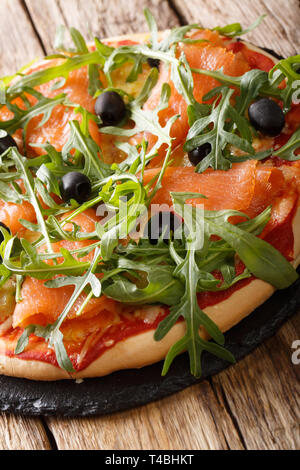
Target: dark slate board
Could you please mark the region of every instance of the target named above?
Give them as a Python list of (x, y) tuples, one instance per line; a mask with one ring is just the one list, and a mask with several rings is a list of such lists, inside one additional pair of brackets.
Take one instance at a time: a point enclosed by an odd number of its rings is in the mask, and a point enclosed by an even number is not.
[[(161, 376), (162, 363), (158, 363), (139, 370), (120, 371), (105, 377), (92, 379), (85, 379), (80, 385), (72, 381), (44, 382), (38, 382), (4, 376), (0, 376), (0, 410), (28, 415), (88, 416), (106, 414), (132, 408), (159, 399), (183, 389), (200, 381), (190, 375), (187, 355), (185, 354), (176, 359), (166, 377)], [(227, 347), (234, 355), (238, 361), (249, 353), (263, 341), (273, 335), (284, 321), (294, 314), (300, 306), (300, 278), (294, 285), (284, 291), (278, 291), (265, 303), (225, 335)], [(208, 354), (203, 354), (203, 379), (219, 372), (228, 367), (227, 363)]]
[[(162, 362), (137, 370), (119, 371), (103, 378), (85, 379), (80, 385), (72, 381), (44, 382), (38, 382), (10, 377), (0, 376), (0, 411), (4, 411), (31, 416), (36, 415), (42, 415), (46, 416), (57, 415), (70, 417), (81, 416), (103, 415), (128, 409), (157, 400), (181, 390), (200, 381), (191, 376), (189, 372), (189, 363), (187, 354), (183, 354), (175, 360), (166, 378), (161, 376)], [(225, 335), (227, 348), (233, 353), (237, 361), (243, 358), (266, 339), (273, 335), (283, 323), (300, 308), (300, 278), (294, 285), (283, 291), (278, 291), (265, 303)], [(204, 352), (202, 361), (203, 365), (202, 380), (221, 371), (229, 364)], [(269, 48), (261, 48), (280, 59), (284, 58)]]

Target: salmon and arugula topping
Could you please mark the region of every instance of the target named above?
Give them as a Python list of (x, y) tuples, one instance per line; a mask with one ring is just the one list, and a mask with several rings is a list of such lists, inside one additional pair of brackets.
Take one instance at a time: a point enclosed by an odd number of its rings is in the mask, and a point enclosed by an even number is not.
[[(159, 343), (177, 322), (186, 322), (185, 335), (168, 351), (163, 368), (164, 375), (176, 356), (186, 350), (190, 358), (191, 374), (201, 376), (201, 352), (206, 351), (232, 362), (234, 358), (224, 346), (224, 335), (204, 311), (205, 307), (219, 303), (255, 279), (260, 279), (279, 289), (289, 287), (298, 277), (291, 262), (295, 259), (292, 222), (297, 210), (300, 172), (300, 106), (295, 98), (300, 78), (300, 55), (278, 60), (238, 39), (245, 33), (239, 24), (207, 30), (196, 24), (176, 28), (161, 35), (148, 9), (145, 13), (151, 33), (142, 40), (96, 41), (88, 45), (76, 29), (69, 30), (75, 46), (71, 49), (65, 48), (62, 28), (57, 37), (57, 53), (21, 69), (16, 75), (3, 78), (0, 83), (0, 219), (1, 225), (0, 354), (21, 359), (47, 362), (70, 373), (82, 370), (119, 341), (149, 330)], [(198, 333), (202, 328), (207, 332), (206, 340)]]

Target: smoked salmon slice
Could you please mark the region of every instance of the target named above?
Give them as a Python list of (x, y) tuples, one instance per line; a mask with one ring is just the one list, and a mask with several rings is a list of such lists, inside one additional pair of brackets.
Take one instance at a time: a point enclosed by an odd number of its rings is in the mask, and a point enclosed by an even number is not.
[(255, 185), (253, 197), (249, 206), (247, 209), (247, 213), (250, 217), (254, 217), (265, 209), (267, 205), (271, 204), (276, 197), (280, 194), (282, 194), (285, 188), (285, 179), (282, 171), (278, 171), (278, 168), (261, 166), (257, 168)]
[[(50, 288), (45, 286), (45, 281), (27, 277), (22, 285), (21, 294), (22, 299), (16, 306), (13, 316), (13, 327), (25, 327), (32, 323), (37, 323), (43, 325), (54, 322), (63, 311), (74, 290), (74, 286), (65, 286), (57, 288)], [(86, 305), (81, 313), (80, 318), (89, 318), (96, 315), (103, 310), (111, 311), (112, 312), (116, 311), (116, 302), (102, 295), (101, 297), (91, 299)], [(86, 294), (82, 293), (73, 306), (67, 317), (67, 320), (76, 319), (76, 315), (82, 304), (86, 298)]]
[(19, 221), (19, 219), (24, 219), (30, 222), (36, 222), (36, 216), (35, 211), (32, 205), (28, 202), (24, 200), (21, 204), (6, 202), (0, 199), (0, 218), (1, 222), (5, 224), (10, 230), (13, 235), (18, 233), (24, 231), (24, 227)]
[[(244, 212), (252, 218), (259, 213), (272, 203), (272, 199), (278, 195), (284, 189), (284, 177), (281, 171), (277, 168), (270, 167), (266, 168), (258, 165), (257, 161), (249, 160), (243, 163), (233, 165), (232, 169), (225, 171), (217, 170), (219, 171), (208, 170), (201, 174), (196, 173), (193, 167), (168, 167), (162, 180), (162, 186), (157, 192), (152, 201), (152, 204), (163, 204), (172, 205), (172, 201), (170, 191), (177, 192), (184, 192), (186, 191), (202, 193), (208, 199), (193, 199), (187, 200), (188, 203), (197, 204), (202, 204), (206, 210), (220, 210), (227, 209), (238, 210)], [(147, 184), (158, 173), (159, 169), (150, 169), (145, 171), (144, 178), (144, 183)]]

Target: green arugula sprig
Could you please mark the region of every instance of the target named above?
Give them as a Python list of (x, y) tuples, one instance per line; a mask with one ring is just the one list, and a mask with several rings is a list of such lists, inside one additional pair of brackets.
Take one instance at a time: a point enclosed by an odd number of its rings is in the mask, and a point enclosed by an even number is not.
[[(71, 71), (79, 69), (85, 66), (101, 63), (101, 59), (97, 51), (95, 51), (80, 55), (71, 57), (70, 57), (62, 64), (36, 71), (28, 75), (25, 75), (21, 78), (13, 83), (7, 88), (6, 93), (7, 99), (11, 99), (25, 90), (29, 88), (33, 88), (61, 77), (62, 78), (67, 79)], [(64, 82), (60, 82), (62, 85)]]
[[(156, 263), (151, 262), (146, 264), (140, 261), (127, 259), (120, 256), (117, 262), (117, 267), (120, 273), (130, 271), (134, 273), (140, 271), (147, 274), (146, 287), (138, 287), (137, 283), (131, 281), (124, 276), (116, 275), (110, 277), (108, 286), (103, 288), (105, 295), (120, 302), (137, 305), (142, 305), (146, 303), (150, 304), (159, 302), (168, 305), (174, 305), (179, 302), (183, 294), (183, 284), (173, 275), (174, 267), (172, 264), (166, 265), (159, 263), (160, 258), (156, 257), (152, 259)], [(168, 259), (163, 256), (163, 260)]]
[[(22, 195), (22, 200), (28, 201), (33, 207), (35, 211), (37, 222), (36, 230), (42, 233), (44, 237), (47, 248), (50, 253), (52, 252), (52, 247), (50, 239), (48, 233), (45, 221), (43, 214), (43, 210), (40, 202), (35, 191), (35, 184), (33, 176), (30, 169), (28, 167), (28, 160), (20, 154), (16, 148), (11, 148), (10, 154), (12, 159), (15, 163), (16, 168), (22, 176), (25, 188), (25, 193), (23, 194), (21, 190), (19, 194)], [(27, 221), (22, 220), (23, 225)]]
[(40, 122), (38, 126), (39, 128), (43, 125), (48, 121), (55, 106), (62, 104), (68, 106), (72, 105), (65, 94), (60, 94), (53, 98), (46, 98), (40, 93), (33, 89), (26, 89), (27, 93), (33, 96), (38, 100), (36, 104), (32, 105), (26, 100), (27, 107), (24, 110), (15, 104), (7, 103), (7, 106), (10, 111), (14, 113), (14, 118), (6, 121), (1, 121), (0, 125), (1, 129), (7, 131), (7, 133), (12, 134), (18, 129), (22, 128), (24, 129), (32, 118), (36, 116), (42, 115), (43, 117)]
[[(209, 167), (216, 169), (228, 170), (231, 166), (231, 162), (228, 158), (229, 153), (228, 148), (228, 143), (253, 156), (255, 152), (251, 144), (252, 137), (248, 122), (231, 104), (230, 100), (235, 90), (225, 87), (219, 87), (206, 94), (203, 100), (208, 100), (214, 97), (217, 97), (212, 108), (211, 113), (207, 116), (198, 118), (189, 130), (184, 148), (188, 152), (192, 150), (196, 147), (208, 143), (211, 145), (211, 152), (196, 166), (196, 171), (200, 173)], [(233, 128), (239, 130), (240, 136), (232, 131)], [(218, 103), (220, 94), (221, 97)]]
[[(224, 341), (224, 337), (218, 328), (200, 308), (198, 302), (196, 293), (199, 280), (201, 277), (201, 272), (198, 268), (195, 259), (195, 250), (188, 250), (187, 256), (183, 261), (179, 263), (174, 273), (174, 275), (185, 281), (185, 291), (179, 303), (170, 309), (170, 313), (165, 319), (161, 321), (154, 335), (155, 340), (159, 341), (164, 337), (181, 317), (185, 318), (186, 328), (186, 332), (182, 339), (181, 339), (172, 346), (165, 359), (162, 375), (167, 373), (171, 364), (176, 356), (185, 350), (189, 353), (191, 373), (197, 377), (201, 377), (201, 354), (205, 350), (230, 362), (234, 362), (234, 358), (230, 352), (223, 347)], [(200, 326), (204, 326), (206, 330), (215, 341), (215, 343), (203, 340), (199, 334)]]
[(192, 126), (195, 121), (209, 114), (211, 107), (205, 103), (201, 103), (197, 102), (194, 96), (194, 82), (192, 72), (187, 60), (184, 54), (182, 53), (179, 60), (178, 64), (172, 64), (171, 69), (171, 77), (174, 84), (177, 90), (184, 98), (188, 106), (187, 111), (189, 121), (189, 125)]
[[(165, 52), (169, 51), (172, 47), (176, 45), (180, 42), (184, 42), (189, 38), (186, 38), (186, 34), (193, 29), (202, 29), (198, 24), (193, 24), (175, 27), (170, 30), (169, 34), (165, 36), (162, 40), (158, 41), (158, 31), (156, 22), (153, 16), (148, 8), (144, 9), (144, 13), (148, 26), (149, 30), (151, 34), (150, 39), (150, 45), (152, 50)], [(205, 40), (188, 40), (192, 43), (206, 42)]]
[(62, 156), (64, 160), (68, 160), (68, 156), (72, 149), (77, 149), (77, 156), (75, 156), (75, 165), (79, 165), (80, 163), (79, 157), (82, 156), (84, 163), (82, 170), (91, 180), (103, 179), (112, 173), (109, 166), (100, 160), (101, 150), (94, 140), (88, 135), (84, 135), (77, 120), (74, 120), (69, 123), (71, 130), (70, 136), (62, 151)]
[(248, 33), (252, 31), (258, 27), (267, 15), (265, 14), (264, 14), (260, 16), (254, 21), (252, 25), (245, 29), (243, 29), (240, 23), (234, 23), (221, 27), (220, 26), (213, 28), (214, 31), (218, 31), (221, 34), (230, 37), (230, 38), (239, 37)]
[(96, 230), (101, 240), (101, 255), (104, 260), (109, 260), (120, 239), (126, 239), (130, 232), (136, 225), (138, 218), (144, 214), (147, 210), (146, 201), (146, 193), (144, 188), (135, 175), (126, 174), (117, 174), (102, 182), (103, 186), (100, 195), (108, 208), (116, 213), (104, 224), (97, 223)]
[[(70, 52), (77, 55), (87, 54), (89, 53), (89, 49), (85, 40), (79, 31), (75, 28), (71, 27), (69, 30), (70, 35), (74, 44), (75, 48), (67, 48), (64, 43), (64, 38), (66, 30), (65, 25), (60, 25), (57, 32), (54, 44), (55, 49), (64, 52)], [(102, 84), (100, 78), (100, 66), (97, 64), (89, 64), (88, 67), (89, 84), (88, 91), (91, 96), (94, 96), (97, 91), (102, 88)]]
[(279, 86), (285, 80), (285, 87), (280, 90), (280, 98), (283, 102), (285, 111), (289, 110), (291, 106), (293, 95), (298, 89), (298, 96), (300, 87), (299, 83), (300, 79), (299, 66), (300, 68), (300, 54), (290, 57), (289, 58), (280, 60), (269, 72), (270, 88), (274, 88)]
[(295, 153), (296, 150), (299, 150), (300, 146), (300, 125), (299, 128), (294, 132), (290, 138), (287, 143), (273, 153), (274, 156), (278, 157), (283, 160), (291, 161), (295, 161), (300, 159), (300, 156), (299, 151), (297, 155)]
[[(68, 250), (61, 248), (59, 254), (41, 254), (26, 240), (22, 238), (21, 243), (22, 251), (18, 259), (14, 261), (14, 256), (12, 255), (16, 239), (14, 237), (4, 242), (2, 247), (3, 257), (3, 264), (5, 268), (9, 270), (11, 274), (34, 277), (35, 278), (45, 280), (50, 279), (58, 275), (66, 275), (73, 276), (80, 275), (86, 271), (90, 266), (90, 262), (82, 262), (76, 259)], [(63, 261), (58, 264), (51, 265), (43, 260), (55, 260), (58, 258)]]

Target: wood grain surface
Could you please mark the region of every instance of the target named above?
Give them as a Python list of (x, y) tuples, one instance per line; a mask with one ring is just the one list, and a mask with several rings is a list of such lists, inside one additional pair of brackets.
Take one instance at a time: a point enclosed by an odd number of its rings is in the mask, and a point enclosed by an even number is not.
[[(291, 359), (293, 341), (300, 338), (300, 313), (282, 327), (279, 332), (242, 361), (214, 377), (163, 400), (129, 411), (102, 417), (78, 419), (44, 418), (29, 418), (0, 414), (0, 449), (181, 449), (300, 449), (299, 380), (299, 366), (293, 365)], [(268, 14), (263, 24), (246, 38), (257, 44), (270, 47), (283, 55), (291, 55), (300, 51), (300, 4), (296, 0), (163, 0), (0, 0), (0, 75), (9, 74), (28, 61), (53, 50), (53, 39), (57, 25), (75, 26), (89, 39), (96, 35), (100, 37), (147, 30), (142, 11), (145, 6), (149, 7), (157, 19), (159, 28), (163, 29), (188, 22), (198, 22), (208, 27), (239, 21), (246, 26), (262, 13)]]

